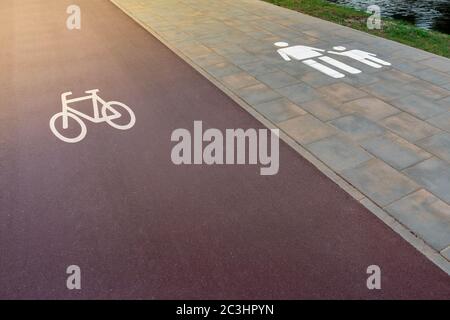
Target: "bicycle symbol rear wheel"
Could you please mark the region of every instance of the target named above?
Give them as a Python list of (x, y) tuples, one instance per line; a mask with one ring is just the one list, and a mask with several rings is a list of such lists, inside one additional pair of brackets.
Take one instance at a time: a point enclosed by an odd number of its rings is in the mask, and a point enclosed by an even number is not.
[(50, 128), (54, 135), (61, 140), (68, 143), (75, 143), (79, 142), (84, 139), (87, 133), (87, 128), (84, 122), (78, 117), (77, 116), (70, 113), (66, 113), (66, 116), (75, 120), (77, 124), (78, 123), (81, 128), (80, 134), (74, 138), (70, 138), (65, 136), (59, 132), (56, 125), (59, 121), (57, 120), (61, 119), (60, 122), (61, 123), (60, 127), (62, 127), (62, 125), (64, 114), (65, 113), (61, 112), (56, 114), (51, 118), (50, 123)]
[[(108, 124), (117, 129), (122, 130), (127, 130), (131, 128), (135, 125), (136, 119), (134, 112), (126, 105), (122, 103), (116, 101), (107, 102), (103, 107), (101, 111), (103, 117)], [(120, 122), (114, 121), (123, 118), (125, 112), (129, 115), (129, 119), (128, 123), (122, 124)], [(108, 109), (113, 112), (117, 116), (113, 117), (106, 114)], [(125, 111), (119, 109), (121, 108)]]

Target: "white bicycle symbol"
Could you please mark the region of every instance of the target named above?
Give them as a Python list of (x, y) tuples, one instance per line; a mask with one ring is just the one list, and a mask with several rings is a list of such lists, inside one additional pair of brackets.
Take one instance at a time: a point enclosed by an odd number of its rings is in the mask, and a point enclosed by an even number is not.
[[(120, 130), (127, 130), (131, 128), (135, 125), (136, 119), (132, 110), (125, 104), (115, 101), (106, 102), (97, 95), (99, 89), (86, 91), (88, 96), (72, 99), (67, 99), (68, 96), (72, 95), (72, 92), (66, 92), (61, 95), (62, 105), (62, 112), (55, 114), (50, 121), (50, 128), (54, 135), (64, 142), (71, 143), (77, 143), (84, 139), (87, 133), (87, 128), (81, 117), (94, 123), (106, 122), (113, 127)], [(75, 120), (81, 128), (80, 134), (74, 138), (70, 138), (59, 132), (56, 125), (62, 119), (62, 129), (68, 129), (69, 125), (69, 118)], [(94, 113), (94, 118), (68, 106), (68, 104), (87, 100), (91, 100), (92, 98)], [(124, 109), (125, 112), (129, 114), (130, 121), (125, 124), (121, 124), (114, 120), (122, 118), (122, 113), (117, 110), (120, 108)], [(101, 111), (101, 116), (99, 109), (99, 102), (102, 106)]]

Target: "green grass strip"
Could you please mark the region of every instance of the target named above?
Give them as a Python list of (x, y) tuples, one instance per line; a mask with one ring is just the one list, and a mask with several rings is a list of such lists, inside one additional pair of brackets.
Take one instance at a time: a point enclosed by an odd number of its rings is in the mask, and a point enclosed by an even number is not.
[(270, 3), (307, 14), (316, 17), (381, 37), (392, 40), (417, 48), (439, 55), (450, 58), (450, 35), (435, 31), (422, 29), (404, 21), (388, 18), (382, 18), (382, 30), (369, 30), (366, 23), (369, 14), (355, 9), (331, 3), (325, 0), (262, 0)]

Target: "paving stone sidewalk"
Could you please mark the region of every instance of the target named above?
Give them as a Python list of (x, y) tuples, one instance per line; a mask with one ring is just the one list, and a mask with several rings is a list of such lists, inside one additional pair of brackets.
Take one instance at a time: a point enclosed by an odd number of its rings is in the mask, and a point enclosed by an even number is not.
[[(256, 0), (112, 0), (117, 4), (208, 73), (282, 130), (389, 214), (450, 261), (450, 60), (419, 50)], [(367, 51), (392, 64), (377, 69), (351, 59), (337, 56), (338, 60), (363, 71), (340, 79), (332, 78), (298, 61), (285, 61), (278, 53), (274, 42), (286, 42), (291, 45), (303, 45), (329, 50), (336, 46)]]

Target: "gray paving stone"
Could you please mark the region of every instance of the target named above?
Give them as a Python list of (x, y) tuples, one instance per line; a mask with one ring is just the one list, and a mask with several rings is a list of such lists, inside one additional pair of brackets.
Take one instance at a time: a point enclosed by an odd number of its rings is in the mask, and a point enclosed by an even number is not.
[(425, 190), (422, 189), (397, 201), (385, 208), (389, 213), (409, 229), (438, 251), (441, 251), (450, 245), (450, 206), (437, 198), (433, 195)]
[(416, 143), (426, 150), (443, 159), (450, 162), (450, 133), (442, 133), (423, 139)]
[(212, 50), (219, 54), (226, 57), (227, 56), (231, 56), (237, 54), (246, 54), (247, 52), (237, 45), (236, 44), (232, 44), (225, 42), (226, 43), (222, 43), (212, 46), (211, 45)]
[(207, 47), (211, 48), (214, 52), (215, 51), (214, 48), (223, 44), (224, 42), (224, 40), (222, 36), (218, 36), (211, 34), (210, 37), (202, 38), (200, 42)]
[(187, 46), (183, 48), (183, 53), (192, 58), (198, 57), (211, 54), (213, 53), (213, 51), (205, 46), (201, 45), (190, 45), (192, 46)]
[(362, 116), (355, 114), (351, 114), (329, 122), (331, 124), (345, 133), (353, 140), (358, 141), (366, 139), (375, 136), (384, 134), (386, 130), (374, 122)]
[[(318, 43), (319, 41), (319, 39), (310, 36), (303, 33), (298, 37), (291, 40), (290, 39), (291, 43), (295, 43), (299, 44), (300, 43), (306, 45), (314, 45)], [(303, 27), (299, 27), (299, 31), (301, 28)], [(305, 27), (305, 25), (302, 26)]]
[(211, 65), (206, 67), (205, 69), (216, 78), (220, 78), (234, 74), (236, 74), (242, 72), (242, 70), (237, 67), (236, 66), (229, 63), (218, 63), (220, 64)]
[(345, 103), (340, 109), (346, 113), (352, 113), (354, 112), (364, 116), (372, 120), (379, 120), (387, 117), (392, 115), (400, 113), (400, 110), (376, 98), (369, 97), (365, 97)]
[(246, 32), (247, 35), (255, 39), (264, 39), (268, 37), (273, 36), (273, 34), (269, 32), (261, 30), (258, 31)]
[(403, 83), (407, 83), (419, 80), (419, 79), (413, 76), (395, 69), (391, 70), (383, 71), (377, 74), (377, 77), (383, 80), (396, 81), (394, 82)]
[[(191, 39), (183, 39), (185, 40), (180, 40), (176, 42), (174, 42), (174, 46), (178, 49), (184, 51), (186, 49), (194, 48), (198, 46), (205, 48), (207, 48), (206, 46), (202, 45), (202, 43), (198, 41)], [(204, 50), (206, 51), (205, 54), (209, 54), (212, 52)], [(189, 57), (192, 58), (192, 57), (193, 56)]]
[(380, 81), (380, 78), (379, 78), (375, 75), (367, 73), (359, 73), (361, 74), (352, 75), (348, 75), (344, 78), (337, 80), (340, 80), (344, 82), (357, 88), (361, 88), (361, 87), (370, 85)]
[(438, 128), (434, 127), (427, 123), (418, 119), (417, 118), (406, 113), (402, 112), (402, 113), (384, 119), (380, 121), (382, 125), (398, 135), (411, 142), (415, 142), (416, 141), (440, 132)]
[(309, 36), (319, 39), (326, 37), (328, 34), (315, 29), (310, 29), (312, 30), (303, 30), (302, 33), (307, 34)]
[(427, 120), (428, 123), (432, 124), (432, 125), (448, 132), (450, 132), (450, 112), (446, 112), (448, 113), (441, 114), (437, 116)]
[(354, 167), (372, 158), (371, 156), (360, 147), (355, 145), (350, 141), (337, 136), (332, 136), (308, 145), (305, 147), (322, 161), (335, 171), (341, 171), (345, 169)]
[(432, 58), (420, 61), (420, 64), (434, 69), (442, 72), (446, 72), (450, 71), (450, 60), (446, 58), (440, 57), (432, 57)]
[(295, 103), (300, 104), (304, 102), (310, 101), (321, 97), (319, 93), (313, 88), (307, 85), (303, 84), (297, 84), (299, 85), (295, 85), (283, 88), (277, 90), (280, 94), (286, 97)]
[(281, 96), (270, 88), (263, 84), (259, 83), (259, 84), (254, 85), (238, 89), (236, 91), (239, 96), (251, 105), (259, 104), (268, 101), (273, 100)]
[(308, 144), (313, 142), (336, 134), (336, 130), (324, 123), (310, 115), (305, 115), (279, 123), (279, 127), (295, 140), (301, 144)]
[(403, 86), (402, 89), (403, 90), (410, 93), (410, 94), (414, 94), (423, 98), (428, 99), (435, 100), (450, 96), (450, 85), (447, 91), (444, 87), (434, 85), (425, 81), (421, 80), (415, 82), (409, 83)]
[(418, 71), (426, 69), (427, 67), (417, 62), (408, 61), (406, 60), (402, 60), (402, 62), (394, 64), (394, 68), (406, 73), (413, 74)]
[(170, 29), (166, 31), (160, 32), (160, 35), (165, 39), (170, 41), (174, 41), (190, 39), (194, 39), (194, 36), (187, 33), (179, 30), (175, 28), (170, 28)]
[(241, 65), (240, 68), (246, 71), (250, 74), (254, 76), (255, 76), (272, 72), (279, 70), (275, 66), (265, 62), (261, 61), (257, 61), (247, 64)]
[(244, 72), (240, 72), (240, 73), (233, 74), (223, 77), (220, 79), (225, 85), (227, 87), (233, 90), (251, 86), (254, 85), (260, 84), (260, 82), (253, 77)]
[(423, 187), (444, 201), (450, 204), (450, 164), (437, 158), (433, 157), (403, 171), (407, 175)]
[(268, 52), (263, 52), (259, 54), (255, 55), (259, 58), (258, 59), (263, 61), (267, 63), (275, 64), (280, 63), (282, 62), (287, 63), (287, 62), (283, 60), (276, 50), (278, 48), (274, 47), (273, 50), (267, 51)]
[(389, 101), (403, 97), (410, 94), (410, 93), (403, 88), (404, 84), (393, 81), (384, 80), (368, 86), (362, 87), (360, 88), (363, 90), (383, 100)]
[(430, 82), (437, 85), (441, 85), (445, 84), (450, 83), (450, 75), (431, 69), (427, 69), (419, 71), (418, 71), (414, 74), (418, 77), (422, 79)]
[(270, 87), (275, 89), (279, 89), (284, 87), (291, 86), (295, 84), (299, 83), (299, 80), (282, 71), (275, 71), (277, 72), (268, 73), (260, 75), (257, 75), (256, 78)]
[(409, 96), (398, 99), (394, 100), (393, 99), (390, 103), (402, 110), (408, 112), (421, 119), (425, 120), (448, 111), (445, 107), (434, 102), (414, 95)]
[(365, 149), (378, 158), (384, 161), (397, 170), (401, 170), (411, 166), (432, 156), (432, 155), (412, 144), (393, 134), (389, 133), (383, 136), (373, 138), (365, 141), (361, 144)]
[(281, 122), (300, 116), (308, 114), (304, 110), (297, 105), (291, 102), (285, 98), (282, 98), (252, 106), (271, 121), (276, 123)]
[(406, 60), (417, 61), (422, 60), (433, 57), (434, 56), (430, 53), (417, 49), (410, 47), (404, 47), (399, 50), (395, 52), (392, 52), (391, 55), (395, 57), (399, 57)]
[(292, 61), (288, 63), (284, 62), (285, 61), (281, 61), (277, 64), (277, 68), (293, 76), (300, 77), (308, 73), (309, 72), (311, 72), (311, 68), (308, 66), (302, 63), (297, 63)]
[(315, 88), (317, 88), (333, 84), (338, 82), (342, 79), (336, 79), (328, 76), (316, 71), (312, 71), (312, 72), (303, 73), (295, 76), (303, 82)]
[(259, 40), (250, 40), (245, 43), (241, 44), (241, 48), (242, 47), (247, 51), (256, 55), (261, 54), (259, 53), (264, 52), (273, 51), (274, 46), (272, 42), (270, 43), (269, 43), (263, 38)]
[(318, 91), (325, 96), (343, 102), (356, 99), (363, 97), (368, 95), (366, 93), (348, 84), (344, 83), (337, 83), (327, 86), (321, 87)]
[(376, 159), (372, 159), (354, 168), (343, 170), (342, 174), (352, 185), (365, 194), (372, 200), (379, 205), (383, 207), (405, 196), (418, 189), (418, 185), (401, 173), (386, 164), (380, 160)]
[(259, 61), (258, 57), (250, 53), (244, 52), (246, 53), (241, 53), (223, 54), (223, 56), (228, 60), (238, 66), (239, 66), (254, 62)]
[(447, 108), (448, 111), (450, 111), (450, 96), (436, 101), (438, 104), (446, 108)]
[(207, 67), (211, 65), (216, 65), (220, 63), (226, 63), (227, 61), (225, 58), (215, 53), (211, 53), (211, 54), (206, 55), (195, 58), (192, 59), (199, 65), (203, 67)]
[(301, 104), (301, 107), (322, 121), (327, 121), (339, 118), (346, 114), (346, 113), (341, 110), (340, 107), (341, 106), (338, 102), (334, 102), (330, 100), (324, 99), (319, 99), (307, 102)]

